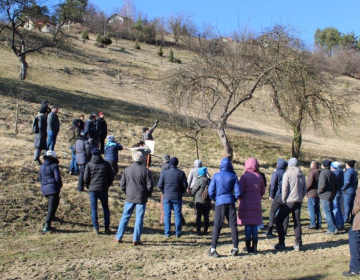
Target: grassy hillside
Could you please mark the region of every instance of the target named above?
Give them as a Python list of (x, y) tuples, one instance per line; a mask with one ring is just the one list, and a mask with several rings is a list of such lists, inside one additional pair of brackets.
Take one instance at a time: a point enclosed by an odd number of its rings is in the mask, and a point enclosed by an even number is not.
[[(79, 40), (71, 39), (69, 48), (48, 49), (43, 53), (28, 56), (29, 69), (27, 81), (21, 82), (17, 79), (19, 67), (17, 59), (5, 44), (0, 44), (0, 215), (0, 275), (2, 279), (59, 279), (108, 279), (154, 277), (165, 279), (196, 278), (285, 279), (338, 279), (347, 266), (349, 258), (346, 232), (334, 237), (325, 236), (320, 232), (310, 232), (304, 229), (304, 251), (296, 253), (291, 250), (279, 253), (271, 251), (269, 244), (275, 244), (276, 240), (261, 239), (259, 243), (260, 254), (254, 255), (241, 254), (238, 258), (230, 257), (230, 236), (228, 227), (223, 229), (218, 251), (225, 256), (217, 260), (210, 259), (205, 255), (211, 240), (210, 236), (198, 238), (195, 234), (195, 219), (192, 198), (186, 196), (183, 210), (187, 223), (184, 228), (184, 236), (179, 240), (163, 238), (163, 228), (158, 226), (160, 193), (156, 191), (147, 206), (143, 239), (145, 246), (135, 247), (131, 246), (133, 219), (121, 245), (115, 243), (112, 236), (101, 235), (95, 236), (92, 231), (88, 193), (76, 193), (77, 177), (68, 175), (69, 149), (66, 132), (72, 119), (80, 113), (87, 115), (93, 110), (105, 112), (110, 132), (116, 136), (124, 146), (131, 146), (141, 138), (141, 127), (151, 125), (157, 117), (161, 123), (154, 133), (156, 141), (156, 154), (170, 153), (180, 159), (179, 167), (188, 173), (195, 158), (193, 143), (189, 140), (177, 138), (163, 112), (167, 110), (161, 92), (162, 84), (161, 80), (173, 67), (182, 67), (157, 56), (157, 47), (143, 44), (140, 51), (133, 48), (134, 42), (124, 41), (105, 49), (94, 47), (94, 39), (84, 44)], [(278, 157), (290, 158), (291, 134), (272, 110), (264, 92), (258, 92), (261, 102), (251, 102), (248, 106), (240, 108), (230, 120), (228, 133), (235, 150), (235, 170), (239, 176), (243, 171), (242, 163), (249, 157), (257, 157), (269, 180)], [(46, 199), (42, 196), (37, 178), (39, 169), (33, 162), (33, 136), (30, 131), (31, 123), (42, 99), (48, 99), (50, 103), (60, 105), (61, 131), (56, 145), (64, 186), (62, 190), (58, 216), (61, 220), (53, 225), (58, 228), (55, 234), (42, 234), (41, 229), (46, 213)], [(325, 128), (326, 134), (309, 129), (304, 136), (302, 168), (306, 174), (311, 159), (336, 158), (359, 158), (360, 153), (357, 147), (359, 106), (354, 105), (355, 112), (354, 119), (341, 128), (338, 136)], [(216, 172), (222, 156), (222, 148), (215, 134), (208, 131), (201, 141), (201, 157), (212, 175)], [(124, 195), (118, 188), (120, 176), (117, 177), (110, 191), (111, 228), (115, 233), (124, 203)], [(183, 50), (175, 50), (175, 56), (180, 58), (184, 64), (192, 62), (193, 54)], [(120, 154), (120, 172), (131, 163), (130, 154), (124, 150)], [(17, 101), (20, 107), (18, 135), (13, 134)], [(157, 183), (161, 162), (154, 159), (154, 165), (151, 170)], [(263, 201), (264, 223), (267, 225), (269, 202), (266, 196)], [(360, 87), (356, 80), (342, 78), (341, 82), (355, 89)], [(302, 213), (304, 226), (309, 223), (305, 202)], [(290, 247), (293, 243), (293, 232), (290, 228), (286, 244)], [(245, 237), (242, 226), (240, 230), (241, 248)], [(108, 65), (102, 62), (108, 58)], [(169, 50), (163, 49), (166, 56)]]

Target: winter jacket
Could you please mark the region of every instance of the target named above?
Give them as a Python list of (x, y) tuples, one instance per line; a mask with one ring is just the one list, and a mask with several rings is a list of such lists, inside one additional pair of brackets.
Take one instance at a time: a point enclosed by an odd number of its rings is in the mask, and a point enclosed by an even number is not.
[(89, 141), (81, 136), (79, 136), (77, 141), (75, 143), (73, 151), (76, 156), (76, 160), (79, 165), (87, 164), (90, 160), (91, 152), (91, 147)]
[(104, 161), (101, 155), (93, 155), (90, 162), (86, 165), (84, 174), (84, 178), (85, 186), (91, 191), (108, 191), (108, 189), (111, 185), (114, 179), (114, 175), (110, 164), (106, 161)]
[(306, 182), (307, 196), (309, 198), (317, 198), (318, 196), (317, 189), (318, 191), (318, 183), (320, 172), (321, 171), (317, 168), (310, 168), (309, 171), (308, 177)]
[(162, 172), (168, 169), (170, 165), (169, 162), (164, 162), (161, 167), (161, 172)]
[(39, 113), (36, 118), (37, 118), (39, 130), (39, 133), (35, 134), (34, 141), (34, 147), (41, 150), (46, 150), (47, 146), (46, 140), (47, 136), (47, 122), (46, 115), (42, 113)]
[(269, 195), (271, 198), (275, 198), (275, 196), (277, 196), (281, 195), (282, 191), (282, 186), (283, 176), (286, 171), (287, 165), (288, 165), (286, 161), (282, 159), (278, 159), (277, 162), (277, 169), (272, 174), (270, 185), (270, 191)]
[(147, 165), (147, 157), (151, 152), (150, 148), (146, 146), (145, 147), (141, 147), (131, 148), (130, 150), (132, 153), (132, 158), (134, 154), (134, 153), (138, 151), (139, 151), (143, 154), (143, 158), (142, 165), (146, 167)]
[(107, 127), (107, 123), (104, 118), (97, 117), (97, 121), (100, 127), (100, 137), (105, 139), (107, 137), (108, 131)]
[(69, 137), (70, 147), (75, 145), (75, 143), (80, 135), (80, 128), (78, 126), (74, 125), (73, 126), (69, 128)]
[(79, 128), (81, 133), (82, 130), (86, 130), (83, 128), (85, 128), (85, 124), (84, 121), (83, 121), (79, 119), (78, 121), (80, 122)]
[(94, 132), (94, 138), (98, 141), (100, 138), (102, 132), (101, 130), (101, 126), (97, 118), (96, 120), (93, 124)]
[(126, 202), (141, 204), (144, 204), (148, 202), (148, 197), (150, 197), (152, 193), (154, 185), (150, 171), (146, 167), (142, 166), (140, 162), (135, 162), (125, 169), (122, 175), (120, 186), (121, 189), (125, 192), (126, 196)]
[(62, 186), (62, 182), (58, 164), (60, 164), (58, 160), (50, 157), (44, 156), (44, 163), (42, 164), (40, 169), (39, 180), (41, 183), (41, 188), (43, 196), (55, 194), (59, 194)]
[(240, 184), (241, 195), (239, 201), (238, 220), (237, 218), (238, 225), (260, 225), (262, 222), (262, 214), (261, 201), (262, 197), (265, 193), (265, 185), (262, 177), (257, 171), (258, 163), (255, 158), (249, 158), (245, 163), (245, 173), (241, 176), (239, 184)]
[(354, 201), (354, 205), (353, 209), (352, 214), (355, 215), (352, 226), (352, 229), (356, 231), (360, 231), (360, 189), (359, 187), (356, 191), (356, 196)]
[(208, 188), (209, 197), (216, 202), (216, 206), (227, 204), (234, 204), (236, 200), (240, 197), (241, 192), (237, 177), (234, 171), (233, 166), (231, 162), (228, 158), (223, 158), (220, 164), (220, 172), (215, 173)]
[(123, 150), (123, 148), (120, 144), (116, 142), (108, 141), (105, 146), (104, 152), (105, 160), (107, 161), (111, 161), (118, 162), (118, 151)]
[(152, 134), (156, 127), (157, 127), (158, 123), (157, 121), (149, 130), (143, 133), (142, 140), (143, 141), (145, 142), (147, 140), (153, 140)]
[(305, 177), (299, 167), (295, 166), (292, 166), (288, 168), (288, 169), (284, 174), (283, 178), (282, 187), (282, 201), (285, 203), (298, 202), (302, 202), (302, 201), (306, 194), (306, 186)]
[(195, 203), (198, 203), (206, 205), (211, 205), (211, 200), (205, 200), (202, 198), (202, 194), (205, 188), (210, 184), (211, 180), (207, 176), (203, 176), (199, 177), (199, 175), (196, 179), (194, 184), (192, 188), (191, 187), (191, 191), (192, 197), (193, 195), (195, 199)]
[(344, 174), (344, 183), (342, 188), (341, 189), (344, 194), (355, 194), (357, 187), (358, 183), (357, 172), (352, 168), (347, 168)]
[(55, 112), (52, 111), (48, 116), (47, 121), (47, 131), (49, 131), (53, 132), (57, 134), (59, 132), (60, 128), (60, 122), (58, 116)]
[(169, 169), (168, 169), (162, 172), (161, 171), (159, 182), (158, 181), (158, 186), (161, 191), (164, 195), (164, 199), (179, 200), (183, 199), (182, 198), (182, 194), (187, 190), (188, 186), (185, 173), (176, 167), (170, 164)]
[(86, 131), (91, 139), (95, 139), (95, 127), (94, 123), (90, 120), (87, 120), (85, 123), (84, 127), (84, 131)]
[(324, 200), (331, 201), (335, 198), (337, 186), (337, 179), (334, 173), (332, 172), (331, 171), (329, 167), (326, 167), (320, 172), (318, 184), (318, 194), (320, 198)]
[(195, 183), (195, 182), (199, 175), (198, 176), (198, 171), (199, 167), (202, 167), (202, 161), (200, 160), (195, 160), (194, 165), (194, 167), (190, 172), (188, 176), (187, 183), (188, 181), (188, 187), (191, 189)]
[(342, 169), (339, 168), (333, 171), (333, 172), (335, 175), (337, 179), (337, 187), (336, 191), (339, 193), (341, 193), (341, 188), (343, 187), (344, 183), (344, 173)]

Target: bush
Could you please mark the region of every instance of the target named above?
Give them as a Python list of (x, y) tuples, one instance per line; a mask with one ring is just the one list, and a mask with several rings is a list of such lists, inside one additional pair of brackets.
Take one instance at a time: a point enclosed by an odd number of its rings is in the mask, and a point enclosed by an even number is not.
[(137, 39), (134, 46), (135, 49), (140, 50), (141, 48), (139, 43)]
[(87, 30), (85, 30), (81, 35), (82, 39), (86, 39), (89, 40), (89, 34)]
[(170, 62), (174, 62), (174, 56), (173, 51), (171, 48), (169, 52), (169, 57), (168, 61)]
[(178, 58), (174, 58), (174, 61), (173, 62), (181, 64), (181, 60)]
[(161, 46), (160, 47), (158, 52), (157, 55), (162, 57), (163, 55), (163, 50)]
[(112, 41), (109, 37), (109, 35), (103, 36), (99, 34), (97, 37), (96, 41), (101, 44), (106, 45), (111, 45), (112, 43)]

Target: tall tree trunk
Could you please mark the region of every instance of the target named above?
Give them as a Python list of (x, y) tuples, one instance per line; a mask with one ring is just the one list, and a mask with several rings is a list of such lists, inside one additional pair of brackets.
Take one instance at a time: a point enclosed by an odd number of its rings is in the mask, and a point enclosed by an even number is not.
[(225, 132), (225, 129), (223, 128), (219, 128), (218, 130), (217, 128), (217, 133), (224, 148), (224, 157), (228, 157), (231, 161), (233, 157), (233, 150)]
[(28, 65), (26, 61), (26, 56), (21, 56), (19, 57), (20, 63), (20, 72), (19, 79), (21, 80), (25, 80), (26, 78), (27, 71)]
[(300, 151), (302, 143), (302, 135), (301, 128), (299, 127), (295, 127), (294, 130), (293, 138), (292, 143), (292, 157), (299, 159)]

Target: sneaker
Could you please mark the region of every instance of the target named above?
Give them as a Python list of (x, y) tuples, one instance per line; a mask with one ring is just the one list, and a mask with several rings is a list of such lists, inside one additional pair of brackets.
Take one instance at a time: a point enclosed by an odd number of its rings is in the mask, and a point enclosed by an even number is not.
[(352, 271), (344, 271), (342, 274), (343, 276), (348, 277), (358, 277), (359, 275), (359, 274)]
[(237, 256), (239, 252), (239, 249), (237, 248), (233, 248), (231, 251), (232, 256)]
[(212, 253), (210, 248), (207, 252), (208, 256), (216, 258), (220, 257), (219, 256), (219, 255), (216, 250), (213, 252)]
[(116, 243), (121, 243), (123, 241), (121, 239), (117, 239), (116, 236), (114, 240)]
[(308, 226), (307, 229), (312, 230), (316, 230), (319, 228), (315, 226)]
[(133, 245), (136, 246), (140, 246), (144, 244), (140, 241), (133, 241)]
[(334, 231), (334, 232), (327, 230), (329, 231), (327, 231), (323, 234), (332, 235), (338, 234), (337, 233), (337, 231)]
[(286, 248), (285, 245), (285, 244), (278, 243), (275, 245), (273, 245), (273, 249), (276, 250), (284, 250)]
[(99, 235), (99, 229), (94, 229), (93, 232), (98, 235)]
[(108, 228), (106, 229), (105, 230), (105, 234), (110, 235), (111, 234), (111, 230)]
[(48, 232), (52, 232), (56, 230), (55, 229), (54, 227), (44, 227), (43, 230), (44, 233)]
[(300, 251), (301, 247), (301, 246), (302, 245), (298, 244), (295, 243), (293, 247), (294, 251)]
[(179, 239), (181, 236), (181, 234), (176, 234), (176, 239)]

